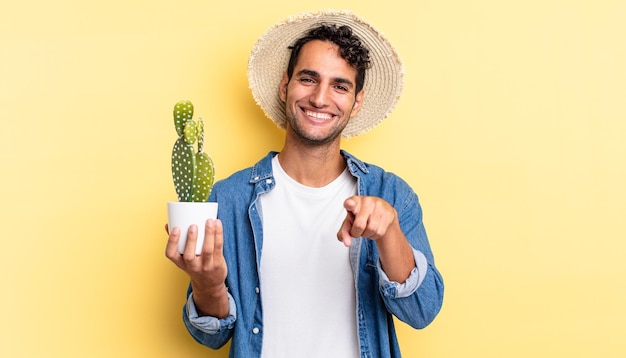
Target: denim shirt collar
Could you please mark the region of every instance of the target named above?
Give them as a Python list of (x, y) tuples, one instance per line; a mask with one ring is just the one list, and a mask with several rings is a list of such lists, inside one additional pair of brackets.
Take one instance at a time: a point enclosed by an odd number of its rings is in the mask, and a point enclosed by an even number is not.
[[(256, 184), (263, 181), (267, 181), (269, 179), (273, 179), (272, 166), (271, 162), (273, 157), (279, 153), (275, 151), (270, 151), (267, 156), (266, 156), (252, 167), (249, 183)], [(363, 174), (369, 173), (369, 170), (366, 164), (349, 153), (344, 150), (339, 151), (346, 161), (348, 169), (353, 176), (359, 178)]]
[(266, 156), (253, 166), (251, 171), (249, 183), (252, 184), (256, 184), (264, 180), (271, 178), (273, 178), (271, 161), (274, 156), (279, 153), (275, 151), (270, 151), (267, 156)]

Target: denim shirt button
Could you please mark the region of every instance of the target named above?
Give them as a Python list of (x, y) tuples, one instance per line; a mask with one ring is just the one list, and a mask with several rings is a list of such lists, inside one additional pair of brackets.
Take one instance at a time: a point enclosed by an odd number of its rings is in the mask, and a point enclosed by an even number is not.
[(255, 291), (258, 295), (260, 291), (259, 287), (255, 287)]
[(259, 329), (258, 327), (254, 327), (252, 331), (255, 335), (259, 333)]
[(266, 184), (271, 184), (272, 183), (272, 179), (266, 179)]

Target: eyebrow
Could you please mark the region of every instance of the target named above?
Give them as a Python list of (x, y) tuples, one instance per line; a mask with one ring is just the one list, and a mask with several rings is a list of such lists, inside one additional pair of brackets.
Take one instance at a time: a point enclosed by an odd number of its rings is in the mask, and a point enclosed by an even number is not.
[[(340, 77), (336, 77), (332, 80), (336, 83), (342, 84), (350, 87), (353, 88), (355, 87), (353, 82), (348, 79)], [(321, 78), (318, 72), (313, 70), (303, 69), (299, 71), (296, 75), (306, 75), (317, 78)]]

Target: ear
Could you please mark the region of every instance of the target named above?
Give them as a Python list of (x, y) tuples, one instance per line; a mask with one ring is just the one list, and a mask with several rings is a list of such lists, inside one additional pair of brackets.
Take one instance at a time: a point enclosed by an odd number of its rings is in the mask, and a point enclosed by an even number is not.
[(361, 109), (364, 97), (364, 91), (363, 89), (356, 95), (355, 100), (350, 116), (351, 118), (357, 115), (360, 110)]
[(287, 90), (287, 86), (289, 81), (288, 76), (286, 71), (283, 75), (282, 79), (279, 86), (279, 96), (282, 102), (286, 102)]

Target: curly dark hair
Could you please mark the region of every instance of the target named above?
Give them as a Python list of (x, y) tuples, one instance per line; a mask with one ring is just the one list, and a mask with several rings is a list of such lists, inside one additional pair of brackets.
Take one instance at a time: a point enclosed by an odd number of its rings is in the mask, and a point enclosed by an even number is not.
[(322, 24), (317, 27), (311, 29), (302, 37), (297, 40), (293, 45), (288, 47), (291, 51), (291, 55), (289, 61), (287, 71), (288, 78), (291, 79), (301, 48), (307, 43), (313, 40), (319, 40), (331, 42), (339, 46), (340, 56), (356, 69), (357, 73), (356, 78), (356, 94), (363, 88), (365, 77), (365, 72), (370, 66), (369, 50), (364, 46), (359, 38), (355, 35), (350, 27), (345, 25), (339, 26), (332, 24)]

